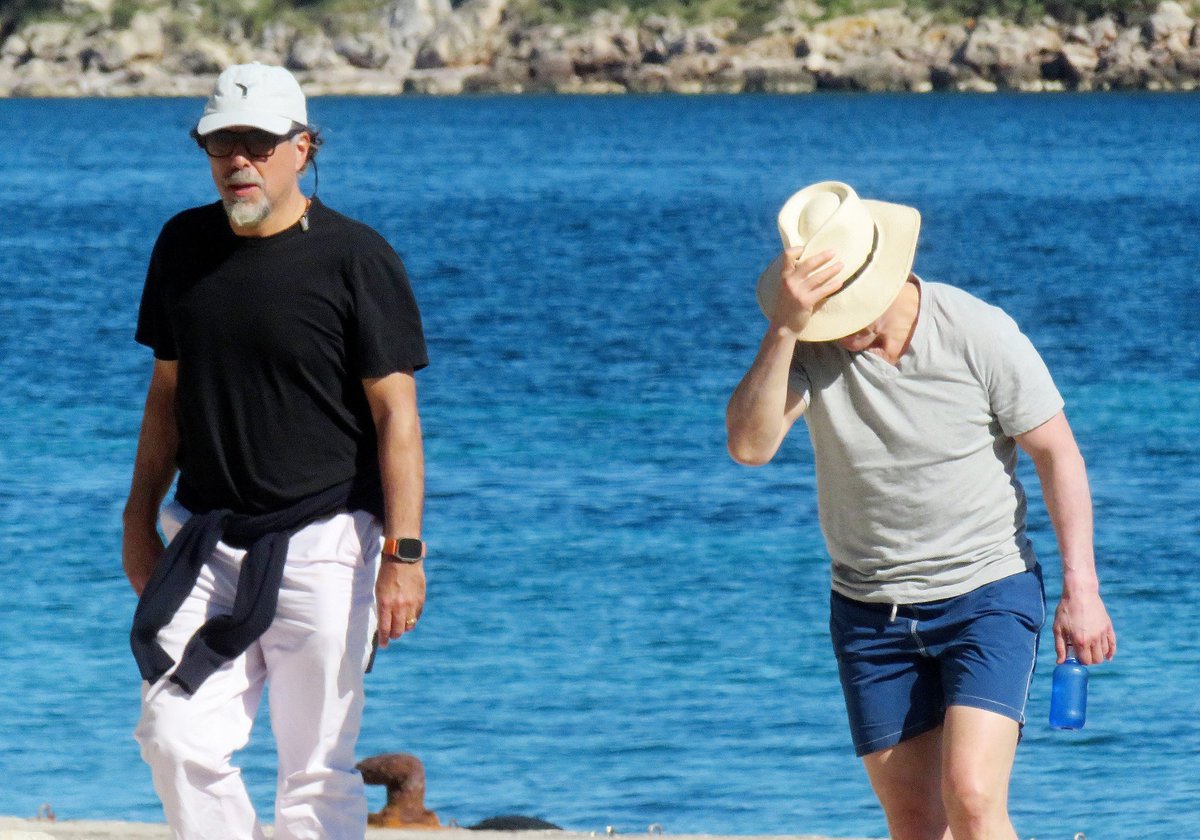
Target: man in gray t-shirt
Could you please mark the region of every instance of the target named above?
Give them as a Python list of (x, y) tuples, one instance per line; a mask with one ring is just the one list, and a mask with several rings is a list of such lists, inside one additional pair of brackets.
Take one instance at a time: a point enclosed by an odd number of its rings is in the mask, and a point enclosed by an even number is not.
[(727, 411), (728, 449), (737, 462), (758, 466), (771, 460), (797, 418), (805, 417), (815, 455), (820, 523), (832, 561), (831, 630), (854, 742), (882, 805), (894, 839), (942, 837), (948, 830), (955, 839), (1016, 836), (1007, 813), (1007, 790), (1045, 611), (1040, 570), (1025, 528), (1026, 498), (1015, 471), (1019, 449), (1034, 461), (1063, 561), (1063, 589), (1052, 627), (1060, 663), (1070, 646), (1083, 664), (1101, 663), (1115, 655), (1116, 637), (1099, 592), (1093, 554), (1091, 504), (1084, 464), (1063, 411), (1063, 401), (1037, 351), (1005, 313), (952, 286), (922, 281), (911, 272), (920, 218), (913, 208), (861, 199), (845, 184), (824, 181), (801, 190), (786, 203), (778, 219), (785, 250), (759, 278), (758, 299), (770, 322), (756, 359), (730, 399)]

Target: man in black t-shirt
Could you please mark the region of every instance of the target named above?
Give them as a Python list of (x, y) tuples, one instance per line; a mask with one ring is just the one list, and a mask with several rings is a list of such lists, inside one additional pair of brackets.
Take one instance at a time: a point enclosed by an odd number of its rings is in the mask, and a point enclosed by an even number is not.
[[(274, 837), (362, 840), (368, 810), (353, 755), (363, 708), (363, 673), (376, 635), (381, 647), (415, 627), (424, 605), (423, 452), (414, 373), (428, 363), (420, 317), (403, 265), (386, 241), (371, 229), (303, 196), (299, 180), (319, 146), (299, 84), (283, 67), (239, 65), (222, 72), (193, 135), (207, 154), (220, 202), (184, 211), (166, 223), (153, 250), (138, 318), (137, 337), (155, 356), (124, 522), (123, 564), (139, 600), (130, 642), (145, 682), (141, 720), (136, 733), (175, 838), (256, 840), (264, 835), (231, 757), (247, 741), (264, 684), (270, 684), (271, 720), (280, 756)], [(178, 472), (176, 498), (161, 506)]]

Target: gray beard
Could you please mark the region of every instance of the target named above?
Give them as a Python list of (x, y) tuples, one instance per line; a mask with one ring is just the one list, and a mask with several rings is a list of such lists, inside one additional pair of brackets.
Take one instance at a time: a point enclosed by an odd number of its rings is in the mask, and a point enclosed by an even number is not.
[(264, 197), (261, 201), (255, 202), (239, 200), (222, 201), (228, 217), (236, 227), (253, 228), (264, 222), (269, 216), (273, 209), (269, 200)]

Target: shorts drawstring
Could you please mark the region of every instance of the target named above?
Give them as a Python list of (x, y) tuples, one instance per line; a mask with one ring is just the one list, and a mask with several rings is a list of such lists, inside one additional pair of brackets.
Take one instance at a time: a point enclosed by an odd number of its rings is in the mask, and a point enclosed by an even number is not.
[(890, 623), (895, 621), (897, 617), (898, 611), (898, 603), (893, 603), (890, 615), (889, 622)]

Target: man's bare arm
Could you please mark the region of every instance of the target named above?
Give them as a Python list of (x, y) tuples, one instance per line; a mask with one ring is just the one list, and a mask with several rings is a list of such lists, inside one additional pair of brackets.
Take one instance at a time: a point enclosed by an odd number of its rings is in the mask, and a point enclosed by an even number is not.
[[(363, 382), (379, 440), (378, 449), (385, 508), (384, 535), (393, 538), (421, 538), (424, 493), (424, 465), (422, 435), (417, 405), (415, 378), (410, 370)], [(384, 561), (376, 581), (376, 600), (379, 620), (378, 637), (381, 646), (411, 630), (424, 608), (426, 585), (423, 560), (413, 564)]]
[(1057, 537), (1063, 572), (1063, 585), (1061, 599), (1055, 613), (1053, 629), (1058, 662), (1063, 662), (1069, 644), (1083, 664), (1095, 664), (1112, 658), (1116, 652), (1116, 638), (1114, 628), (1101, 598), (1094, 557), (1092, 505), (1085, 463), (1064, 413), (1060, 412), (1044, 424), (1016, 438), (1017, 442), (1034, 462), (1042, 487), (1044, 500)]
[(841, 287), (833, 281), (843, 265), (832, 251), (826, 251), (806, 259), (801, 259), (802, 248), (784, 250), (780, 267), (781, 281), (774, 312), (756, 358), (732, 395), (726, 410), (727, 447), (734, 460), (745, 465), (758, 466), (771, 461), (793, 424), (805, 412), (806, 404), (789, 386), (791, 362), (799, 333), (807, 324), (817, 304)]
[(163, 544), (157, 529), (158, 511), (176, 475), (176, 458), (179, 442), (175, 414), (175, 400), (178, 362), (156, 360), (147, 394), (128, 499), (124, 509), (122, 555), (124, 571), (136, 593), (141, 594), (163, 550)]

